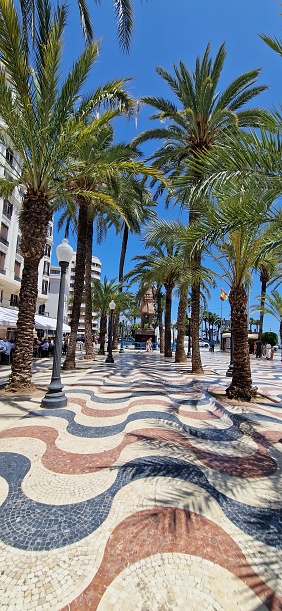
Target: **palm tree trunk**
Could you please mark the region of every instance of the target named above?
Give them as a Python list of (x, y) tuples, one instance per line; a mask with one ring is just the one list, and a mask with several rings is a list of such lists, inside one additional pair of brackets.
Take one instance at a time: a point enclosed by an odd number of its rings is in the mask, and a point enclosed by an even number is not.
[(256, 396), (256, 388), (252, 388), (252, 383), (250, 361), (248, 338), (248, 319), (247, 304), (248, 298), (246, 290), (241, 286), (233, 286), (230, 291), (229, 298), (231, 309), (231, 323), (233, 343), (233, 371), (232, 382), (226, 391), (227, 397), (238, 399), (245, 401), (250, 401), (252, 397)]
[(161, 292), (161, 285), (158, 285), (157, 290), (157, 323), (159, 327), (160, 347), (160, 353), (164, 355), (164, 333), (163, 318), (162, 314), (163, 314), (162, 302), (162, 298), (163, 296)]
[[(128, 231), (128, 227), (125, 222), (124, 224), (122, 242), (119, 265), (119, 284), (120, 282), (119, 292), (122, 292), (123, 287), (124, 269), (125, 260), (127, 248), (129, 232)], [(117, 351), (118, 347), (118, 343), (119, 323), (119, 312), (115, 311), (113, 319), (113, 340), (112, 349)]]
[(171, 318), (172, 298), (172, 294), (173, 286), (165, 284), (166, 294), (165, 317), (165, 348), (164, 357), (172, 357), (171, 336)]
[(100, 343), (99, 354), (101, 355), (105, 355), (105, 338), (107, 327), (107, 317), (105, 313), (101, 313), (100, 322)]
[(124, 267), (127, 248), (129, 231), (128, 230), (128, 226), (124, 222), (123, 236), (122, 240), (122, 244), (120, 256), (119, 269), (119, 282), (122, 286), (123, 280), (124, 274)]
[(78, 226), (77, 233), (77, 245), (76, 262), (74, 286), (72, 311), (71, 330), (67, 355), (62, 368), (66, 370), (75, 369), (75, 361), (76, 339), (78, 330), (81, 306), (83, 290), (84, 289), (85, 267), (86, 248), (85, 233), (85, 229), (87, 226), (87, 204), (84, 198), (77, 198), (77, 202), (79, 205)]
[(180, 363), (187, 362), (187, 358), (184, 345), (184, 341), (186, 329), (186, 312), (188, 303), (187, 290), (181, 290), (178, 308), (177, 325), (177, 338), (175, 356), (175, 362)]
[(261, 283), (261, 287), (260, 308), (259, 329), (259, 336), (260, 338), (263, 331), (263, 327), (264, 313), (263, 311), (265, 304), (266, 295), (267, 283), (269, 280), (269, 275), (267, 271), (263, 268), (261, 268), (260, 279)]
[(31, 371), (33, 352), (33, 338), (34, 320), (38, 291), (38, 268), (40, 260), (44, 255), (44, 251), (48, 224), (51, 219), (50, 209), (47, 195), (44, 193), (36, 193), (28, 191), (24, 196), (23, 203), (21, 221), (21, 249), (24, 260), (24, 264), (19, 299), (19, 309), (16, 336), (16, 343), (8, 389), (14, 392), (21, 390), (28, 389), (32, 386), (32, 371)]
[(201, 360), (199, 342), (199, 336), (200, 314), (200, 283), (195, 283), (197, 284), (192, 285), (191, 292), (191, 326), (192, 348), (192, 373), (203, 373), (203, 369)]
[(86, 240), (86, 247), (85, 270), (85, 287), (84, 291), (85, 299), (85, 354), (84, 359), (90, 360), (94, 359), (93, 341), (92, 332), (92, 299), (91, 282), (92, 278), (91, 274), (92, 266), (92, 254), (93, 232), (93, 220), (91, 215), (88, 215), (87, 225)]

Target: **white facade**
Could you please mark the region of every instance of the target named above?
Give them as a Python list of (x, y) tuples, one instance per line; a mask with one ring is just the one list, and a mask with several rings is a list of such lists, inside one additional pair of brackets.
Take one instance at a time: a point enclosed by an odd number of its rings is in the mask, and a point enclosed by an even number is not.
[[(50, 278), (48, 300), (46, 306), (46, 310), (45, 314), (53, 318), (57, 318), (58, 303), (59, 291), (61, 274), (61, 270), (60, 266), (53, 266), (53, 264), (50, 268)], [(68, 321), (68, 308), (69, 286), (69, 281), (67, 273), (66, 276), (65, 288), (64, 299), (64, 309), (63, 320), (66, 324)]]
[[(22, 204), (23, 192), (17, 186), (9, 197), (0, 197), (0, 305), (7, 307), (18, 308), (19, 296), (23, 265), (23, 258), (21, 254), (20, 245), (21, 233), (19, 227), (19, 217)], [(44, 313), (44, 309), (48, 296), (49, 286), (50, 264), (53, 241), (53, 222), (50, 222), (46, 239), (45, 254), (41, 260), (39, 265), (38, 276), (38, 288), (37, 313)], [(7, 159), (7, 166), (4, 168), (0, 168), (0, 176), (8, 178), (13, 174), (13, 167), (19, 175), (20, 171), (19, 161), (16, 155), (11, 149), (7, 148), (0, 141), (0, 154), (2, 158)]]
[[(74, 252), (66, 274), (67, 278), (67, 283), (69, 287), (69, 299), (68, 320), (68, 324), (70, 324), (72, 311), (71, 304), (71, 299), (73, 292), (75, 274), (76, 262), (76, 252)], [(96, 256), (92, 256), (91, 274), (92, 278), (100, 280), (101, 274), (101, 262)], [(85, 326), (84, 309), (85, 305), (83, 302), (81, 305), (81, 311), (79, 323), (78, 333), (83, 335), (85, 331)], [(97, 313), (92, 311), (92, 324), (93, 330), (97, 330)]]

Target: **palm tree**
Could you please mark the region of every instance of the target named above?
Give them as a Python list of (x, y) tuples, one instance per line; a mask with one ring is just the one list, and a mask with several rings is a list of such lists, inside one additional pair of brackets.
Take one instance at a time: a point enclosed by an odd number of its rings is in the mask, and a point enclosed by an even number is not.
[[(133, 4), (133, 0), (114, 0), (113, 4), (117, 25), (118, 40), (121, 48), (125, 51), (129, 51), (134, 24)], [(24, 28), (26, 32), (33, 27), (33, 36), (34, 34), (34, 25), (37, 15), (41, 8), (38, 0), (33, 1), (19, 0), (22, 13)], [(83, 34), (86, 42), (88, 43), (93, 40), (93, 30), (88, 5), (86, 0), (77, 0)], [(95, 0), (96, 4), (100, 4), (101, 0)]]
[[(200, 167), (191, 168), (191, 164), (200, 153), (204, 156), (208, 151), (219, 144), (225, 131), (229, 128), (233, 132), (239, 128), (257, 126), (267, 117), (267, 113), (256, 108), (241, 109), (267, 87), (255, 85), (260, 72), (260, 69), (252, 70), (237, 77), (222, 93), (217, 90), (222, 71), (226, 54), (224, 44), (221, 45), (213, 63), (210, 57), (210, 47), (208, 43), (202, 59), (197, 58), (194, 73), (190, 72), (183, 62), (179, 61), (179, 66), (174, 65), (174, 76), (161, 67), (157, 67), (157, 72), (165, 81), (176, 98), (176, 103), (161, 97), (146, 96), (142, 101), (156, 109), (156, 113), (150, 117), (163, 123), (168, 122), (167, 126), (157, 127), (142, 133), (135, 139), (138, 143), (153, 139), (165, 141), (165, 145), (155, 152), (153, 157), (155, 164), (171, 177), (172, 181), (177, 188), (175, 194), (182, 207), (190, 206), (189, 222), (194, 223), (201, 212), (195, 209), (190, 199), (190, 188), (201, 180), (202, 172)], [(198, 333), (200, 316), (200, 282), (194, 282), (191, 293), (192, 315), (191, 319), (193, 348), (192, 359), (192, 371), (202, 372)], [(201, 253), (194, 251), (193, 265), (196, 275), (201, 263)], [(191, 175), (191, 184), (187, 178), (187, 173)]]
[[(17, 327), (17, 340), (10, 381), (10, 389), (17, 390), (30, 387), (34, 320), (38, 287), (38, 263), (43, 256), (48, 225), (53, 213), (52, 202), (56, 197), (68, 197), (65, 188), (66, 180), (70, 173), (70, 152), (75, 156), (91, 134), (92, 124), (86, 126), (83, 119), (92, 113), (93, 95), (88, 96), (78, 104), (78, 97), (98, 52), (97, 44), (92, 43), (87, 46), (63, 83), (58, 79), (61, 68), (61, 46), (67, 15), (65, 6), (59, 7), (53, 14), (48, 0), (38, 0), (38, 23), (34, 42), (23, 29), (20, 15), (12, 3), (0, 0), (0, 49), (1, 59), (0, 82), (0, 115), (3, 120), (1, 130), (4, 143), (18, 152), (21, 171), (17, 176), (15, 167), (11, 172), (13, 178), (4, 186), (5, 180), (1, 179), (2, 191), (21, 183), (25, 191), (22, 207), (20, 225), (22, 234), (21, 247), (24, 263), (20, 294), (19, 312)], [(109, 86), (109, 95), (113, 93)]]
[(146, 249), (151, 248), (148, 254), (135, 256), (132, 260), (137, 262), (135, 266), (126, 276), (126, 278), (139, 282), (141, 287), (146, 288), (154, 282), (164, 286), (165, 290), (165, 344), (164, 355), (167, 357), (172, 357), (171, 340), (171, 320), (172, 298), (172, 292), (177, 282), (177, 273), (179, 266), (179, 262), (177, 259), (177, 252), (174, 246), (172, 236), (162, 239), (157, 242), (146, 241)]
[[(93, 219), (99, 215), (103, 214), (108, 216), (108, 222), (113, 218), (112, 211), (116, 212), (127, 223), (128, 210), (129, 206), (120, 194), (113, 189), (113, 184), (122, 183), (130, 184), (131, 179), (137, 184), (137, 177), (152, 176), (157, 180), (163, 179), (160, 172), (141, 162), (134, 159), (135, 154), (129, 145), (121, 144), (112, 146), (113, 128), (108, 124), (108, 120), (122, 111), (118, 108), (106, 112), (94, 120), (98, 123), (97, 134), (93, 139), (80, 153), (80, 162), (84, 167), (84, 172), (82, 171), (76, 176), (75, 172), (68, 186), (69, 191), (74, 193), (78, 209), (78, 232), (76, 266), (71, 326), (71, 331), (68, 350), (64, 364), (64, 369), (75, 369), (75, 352), (85, 274), (86, 251), (85, 232), (85, 226), (88, 232), (88, 239), (87, 243), (91, 249), (91, 255), (88, 251), (88, 277), (91, 275), (92, 240), (93, 230)], [(87, 311), (90, 317), (90, 295), (88, 294)], [(75, 196), (77, 189), (83, 191), (83, 195)], [(92, 219), (92, 228), (89, 218), (89, 214)], [(131, 189), (127, 188), (127, 193)], [(137, 185), (134, 190), (137, 191)]]
[[(211, 254), (222, 269), (224, 281), (230, 286), (229, 301), (231, 308), (231, 327), (233, 339), (233, 371), (231, 384), (226, 391), (228, 397), (249, 401), (256, 395), (256, 388), (252, 388), (252, 384), (248, 340), (248, 313), (247, 309), (248, 291), (252, 274), (257, 269), (259, 262), (264, 260), (266, 250), (273, 241), (273, 228), (271, 223), (266, 224), (260, 219), (275, 216), (271, 208), (271, 204), (263, 202), (260, 198), (255, 199), (234, 182), (233, 191), (230, 185), (217, 193), (218, 207), (210, 206), (210, 214), (203, 226), (203, 230), (207, 237), (213, 235), (213, 239), (217, 247), (217, 255), (211, 250)], [(236, 209), (238, 218), (234, 220)], [(195, 241), (197, 229), (192, 239)], [(249, 219), (252, 212), (252, 221)]]
[(105, 355), (105, 337), (107, 330), (107, 315), (109, 311), (109, 304), (112, 299), (116, 299), (116, 296), (118, 292), (118, 286), (114, 280), (108, 281), (106, 277), (104, 277), (104, 281), (102, 282), (96, 279), (92, 279), (92, 301), (94, 309), (99, 313), (100, 319), (100, 343), (99, 354)]
[[(156, 214), (152, 208), (157, 205), (153, 200), (151, 192), (145, 187), (144, 180), (137, 179), (126, 175), (124, 178), (125, 187), (119, 195), (119, 201), (122, 200), (123, 208), (126, 220), (120, 219), (120, 231), (122, 234), (122, 240), (119, 263), (119, 273), (118, 275), (121, 293), (123, 289), (124, 275), (124, 270), (129, 234), (141, 234), (142, 226), (155, 218)], [(115, 311), (114, 321), (113, 348), (117, 348), (118, 329), (119, 319)]]
[[(274, 289), (270, 295), (265, 295), (265, 303), (262, 307), (264, 314), (269, 314), (275, 317), (279, 322), (279, 327), (280, 343), (282, 346), (282, 297), (277, 289)], [(258, 310), (261, 311), (261, 306)]]

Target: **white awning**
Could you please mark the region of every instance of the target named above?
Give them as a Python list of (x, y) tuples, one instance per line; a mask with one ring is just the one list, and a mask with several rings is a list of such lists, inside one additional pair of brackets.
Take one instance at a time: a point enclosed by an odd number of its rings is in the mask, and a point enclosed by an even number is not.
[[(51, 318), (47, 316), (39, 315), (35, 314), (35, 328), (38, 329), (51, 330), (55, 331), (57, 326), (57, 319)], [(71, 329), (69, 325), (63, 323), (63, 332), (66, 333), (70, 333)]]
[[(18, 310), (14, 310), (9, 308), (5, 308), (0, 305), (0, 325), (4, 326), (15, 327), (17, 322), (18, 314)], [(35, 314), (35, 328), (39, 329), (50, 330), (56, 331), (57, 320), (49, 317)], [(69, 325), (63, 323), (63, 333), (70, 333), (71, 329)]]
[(9, 308), (5, 308), (1, 306), (0, 307), (0, 323), (3, 327), (4, 326), (16, 327), (17, 319), (18, 315), (18, 311)]

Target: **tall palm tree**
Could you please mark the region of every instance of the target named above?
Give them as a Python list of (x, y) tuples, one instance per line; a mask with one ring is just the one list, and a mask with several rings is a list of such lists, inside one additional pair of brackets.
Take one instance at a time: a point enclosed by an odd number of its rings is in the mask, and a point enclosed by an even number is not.
[[(56, 197), (68, 197), (65, 188), (66, 180), (71, 172), (70, 152), (75, 156), (90, 136), (93, 128), (91, 124), (85, 126), (84, 120), (93, 110), (93, 95), (88, 96), (78, 104), (81, 89), (97, 56), (98, 48), (94, 43), (89, 44), (83, 52), (64, 82), (60, 81), (62, 41), (67, 15), (65, 5), (52, 12), (49, 0), (38, 0), (38, 20), (34, 42), (23, 30), (20, 15), (12, 3), (0, 0), (0, 49), (1, 59), (0, 82), (0, 115), (3, 120), (1, 127), (2, 139), (6, 145), (18, 152), (21, 171), (17, 176), (15, 167), (11, 173), (13, 178), (3, 187), (5, 181), (1, 178), (2, 190), (20, 183), (25, 190), (20, 221), (22, 235), (21, 246), (24, 264), (20, 293), (19, 313), (17, 327), (17, 343), (11, 371), (10, 388), (14, 390), (30, 387), (34, 320), (38, 287), (38, 263), (43, 256), (48, 225), (53, 213), (52, 202)], [(113, 96), (113, 90), (109, 86), (108, 93)], [(120, 93), (124, 94), (120, 82)], [(100, 95), (100, 101), (105, 98)]]
[[(235, 131), (239, 128), (257, 126), (267, 117), (267, 113), (256, 108), (241, 109), (267, 87), (255, 84), (260, 73), (259, 69), (249, 71), (239, 76), (221, 93), (218, 88), (226, 54), (224, 43), (221, 45), (213, 62), (210, 56), (210, 47), (208, 43), (202, 59), (197, 57), (194, 73), (190, 72), (182, 60), (178, 66), (174, 65), (174, 76), (160, 66), (156, 71), (164, 80), (176, 99), (176, 103), (161, 97), (148, 96), (143, 98), (142, 102), (153, 107), (157, 112), (150, 118), (168, 124), (144, 132), (135, 139), (138, 143), (153, 139), (164, 141), (164, 145), (152, 155), (156, 165), (169, 175), (177, 187), (175, 195), (182, 206), (190, 207), (189, 222), (193, 223), (198, 219), (199, 209), (195, 210), (190, 200), (190, 183), (186, 177), (187, 173), (191, 175), (191, 184), (197, 184), (202, 178), (201, 168), (195, 166), (191, 171), (191, 163), (200, 153), (205, 154), (220, 143), (222, 136), (227, 128)], [(197, 373), (202, 371), (198, 334), (200, 314), (200, 283), (194, 282), (191, 293), (192, 315), (191, 319), (193, 348), (192, 359), (192, 370)], [(201, 254), (198, 250), (194, 254), (193, 266), (195, 270), (201, 266)], [(180, 176), (183, 180), (179, 181)]]
[(179, 267), (179, 262), (177, 259), (177, 250), (175, 249), (172, 237), (165, 238), (153, 243), (149, 241), (146, 242), (146, 249), (152, 248), (147, 254), (134, 256), (132, 260), (136, 262), (135, 266), (126, 276), (126, 278), (139, 282), (141, 286), (146, 287), (156, 281), (158, 285), (163, 285), (165, 289), (165, 342), (164, 355), (167, 357), (172, 357), (171, 338), (171, 320), (172, 298), (172, 292), (177, 282), (177, 274)]
[[(117, 227), (118, 232), (122, 234), (122, 239), (119, 263), (119, 267), (118, 278), (120, 287), (118, 291), (122, 292), (123, 288), (124, 274), (124, 270), (128, 241), (130, 234), (136, 235), (141, 233), (142, 226), (156, 218), (156, 214), (153, 208), (157, 205), (153, 200), (151, 193), (145, 185), (143, 178), (124, 175), (114, 186), (118, 200), (122, 205), (126, 221), (119, 216)], [(119, 317), (117, 311), (115, 311), (114, 318), (113, 349), (117, 348), (118, 340)]]
[[(147, 165), (135, 159), (130, 146), (123, 144), (112, 146), (113, 131), (108, 121), (113, 115), (122, 112), (118, 109), (104, 112), (105, 121), (102, 115), (97, 118), (98, 128), (97, 135), (80, 152), (80, 162), (84, 167), (84, 172), (80, 172), (77, 177), (75, 172), (68, 186), (70, 192), (83, 191), (83, 195), (75, 197), (78, 209), (78, 235), (76, 264), (70, 338), (68, 350), (64, 364), (64, 369), (75, 369), (75, 358), (76, 340), (79, 322), (85, 275), (86, 250), (85, 233), (85, 227), (88, 227), (88, 242), (91, 254), (88, 251), (88, 276), (92, 274), (90, 270), (92, 252), (92, 231), (90, 226), (89, 215), (94, 219), (97, 214), (105, 214), (112, 218), (112, 210), (116, 211), (127, 223), (128, 208), (125, 201), (113, 188), (113, 183), (130, 182), (131, 177), (137, 185), (137, 176), (153, 176), (157, 181), (162, 179), (161, 173)], [(88, 315), (90, 310), (88, 306)]]
[[(252, 275), (257, 268), (260, 262), (264, 261), (266, 250), (269, 250), (269, 244), (273, 243), (273, 228), (271, 223), (267, 224), (261, 220), (274, 215), (271, 204), (263, 202), (260, 198), (254, 199), (249, 192), (243, 190), (234, 182), (232, 195), (229, 200), (231, 187), (225, 187), (218, 196), (218, 211), (212, 206), (205, 230), (207, 236), (212, 231), (219, 254), (211, 253), (222, 270), (224, 280), (230, 286), (229, 301), (231, 308), (231, 327), (233, 339), (233, 370), (231, 383), (226, 392), (228, 397), (249, 401), (256, 395), (256, 390), (252, 385), (248, 339), (248, 313), (247, 309), (248, 293)], [(253, 216), (250, 221), (250, 212)], [(236, 220), (236, 210), (238, 216)]]

